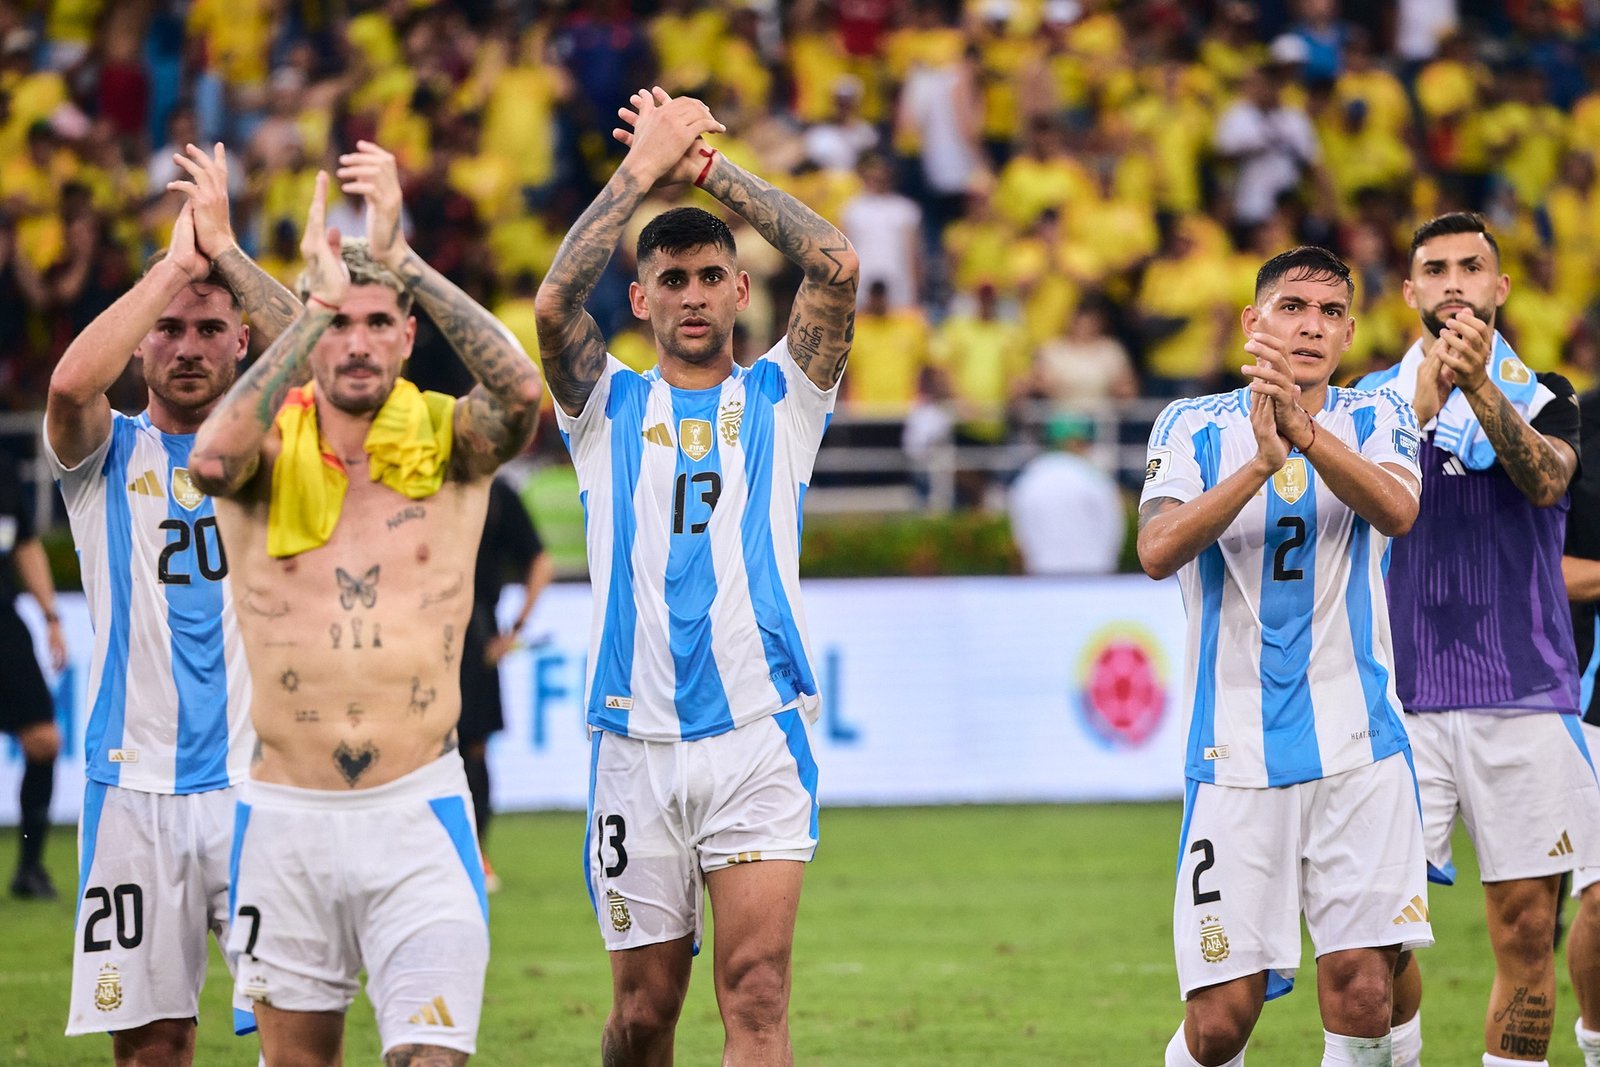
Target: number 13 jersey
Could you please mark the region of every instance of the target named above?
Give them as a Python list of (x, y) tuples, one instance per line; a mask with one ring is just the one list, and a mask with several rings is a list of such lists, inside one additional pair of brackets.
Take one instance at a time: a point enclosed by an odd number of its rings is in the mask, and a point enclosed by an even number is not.
[(44, 452), (67, 506), (95, 637), (88, 687), (90, 710), (84, 742), (87, 778), (96, 782), (150, 793), (187, 794), (225, 788), (246, 778), (255, 736), (249, 718), (250, 680), (227, 577), (227, 563), (211, 501), (189, 479), (188, 459), (194, 435), (164, 434), (152, 425), (147, 412), (134, 418), (113, 412), (110, 434), (100, 447), (74, 467), (65, 468), (45, 437)]
[(659, 367), (641, 375), (611, 356), (583, 410), (575, 418), (557, 406), (558, 423), (575, 464), (584, 511), (594, 605), (586, 686), (587, 718), (592, 727), (654, 742), (710, 737), (794, 706), (814, 721), (818, 699), (800, 595), (798, 565), (802, 504), (818, 447), (833, 410), (838, 387), (824, 392), (807, 378), (782, 341), (748, 369), (737, 366), (719, 386), (702, 390), (675, 389), (660, 378)]
[[(1236, 516), (1219, 539), (1178, 572), (1188, 618), (1183, 697), (1189, 723), (1185, 771), (1191, 780), (1241, 787), (1279, 786), (1314, 780), (1372, 763), (1407, 747), (1393, 677), (1393, 652), (1382, 571), (1389, 540), (1335, 496), (1300, 452), (1291, 450), (1287, 462)], [(1171, 403), (1152, 429), (1141, 504), (1161, 497), (1187, 503), (1252, 461), (1258, 449), (1249, 417), (1250, 394), (1244, 389)], [(1410, 407), (1393, 391), (1363, 392), (1330, 387), (1324, 409), (1317, 414), (1317, 434), (1333, 435), (1374, 463), (1395, 464), (1417, 475), (1418, 432)]]

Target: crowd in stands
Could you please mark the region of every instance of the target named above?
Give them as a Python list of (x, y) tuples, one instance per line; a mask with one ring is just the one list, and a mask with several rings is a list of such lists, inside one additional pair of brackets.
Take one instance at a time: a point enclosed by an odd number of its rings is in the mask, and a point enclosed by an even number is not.
[[(180, 202), (171, 152), (186, 143), (226, 142), (239, 240), (271, 273), (292, 284), (300, 229), (316, 171), (364, 137), (395, 151), (403, 166), (413, 245), (491, 309), (536, 353), (531, 297), (569, 225), (616, 165), (615, 108), (645, 83), (704, 98), (730, 130), (716, 146), (784, 185), (848, 232), (862, 257), (861, 308), (844, 402), (852, 412), (900, 419), (921, 399), (949, 400), (968, 439), (995, 442), (1013, 431), (1015, 406), (1030, 399), (1068, 406), (1225, 388), (1238, 353), (1238, 318), (1261, 260), (1300, 241), (1331, 245), (1357, 273), (1356, 341), (1340, 380), (1399, 358), (1415, 329), (1400, 292), (1414, 220), (1457, 207), (1488, 213), (1514, 284), (1503, 327), (1529, 366), (1560, 370), (1585, 389), (1600, 371), (1600, 312), (1591, 281), (1600, 271), (1600, 23), (1585, 0), (949, 0), (570, 0), (29, 0), (0, 2), (0, 410), (39, 409), (52, 364), (73, 334), (128, 287), (146, 256), (164, 245)], [(784, 260), (751, 233), (739, 246), (755, 290), (740, 332), (741, 357), (755, 358), (783, 329), (773, 315), (797, 280)], [(593, 308), (619, 359), (643, 367), (654, 361), (650, 340), (628, 314), (626, 248), (594, 296)], [(359, 204), (334, 204), (331, 224), (360, 233)], [(449, 366), (429, 367), (424, 343), (416, 376), (449, 379)], [(669, 189), (658, 206), (698, 193)]]

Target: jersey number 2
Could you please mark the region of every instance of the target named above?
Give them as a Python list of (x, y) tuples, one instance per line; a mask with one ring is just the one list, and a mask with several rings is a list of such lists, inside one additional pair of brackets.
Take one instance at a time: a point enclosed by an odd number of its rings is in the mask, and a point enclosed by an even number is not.
[(1306, 542), (1306, 525), (1304, 519), (1298, 516), (1285, 516), (1278, 520), (1277, 525), (1281, 528), (1287, 528), (1293, 531), (1291, 535), (1279, 544), (1274, 554), (1273, 577), (1275, 581), (1297, 581), (1305, 578), (1303, 569), (1286, 567), (1286, 560), (1289, 552)]

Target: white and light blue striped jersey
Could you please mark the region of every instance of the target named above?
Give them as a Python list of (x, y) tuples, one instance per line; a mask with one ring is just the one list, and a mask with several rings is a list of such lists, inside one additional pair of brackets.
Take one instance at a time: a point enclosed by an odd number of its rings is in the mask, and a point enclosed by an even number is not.
[(227, 577), (227, 564), (211, 501), (191, 483), (187, 466), (194, 435), (165, 434), (152, 426), (147, 413), (134, 418), (115, 413), (107, 441), (75, 467), (65, 468), (45, 438), (44, 451), (62, 493), (76, 544), (95, 640), (89, 684), (92, 703), (85, 735), (86, 776), (94, 782), (150, 793), (185, 794), (225, 788), (246, 778), (255, 736), (249, 718), (250, 680)]
[(653, 369), (641, 376), (611, 356), (583, 411), (574, 418), (557, 406), (558, 422), (575, 464), (584, 511), (594, 607), (586, 697), (588, 723), (599, 729), (647, 740), (689, 740), (712, 736), (795, 706), (814, 721), (819, 702), (800, 596), (798, 565), (802, 504), (816, 454), (838, 393), (821, 390), (804, 375), (782, 339), (766, 356), (709, 390), (674, 389)]
[[(1239, 787), (1279, 786), (1321, 778), (1365, 765), (1407, 748), (1393, 677), (1393, 653), (1383, 575), (1388, 540), (1332, 493), (1297, 449), (1213, 543), (1179, 571), (1187, 618), (1184, 700), (1189, 720), (1185, 775), (1194, 780)], [(1164, 410), (1152, 429), (1141, 503), (1164, 497), (1187, 503), (1252, 461), (1258, 448), (1249, 419), (1249, 392), (1243, 390), (1176, 401)], [(1331, 434), (1375, 463), (1396, 464), (1417, 475), (1419, 436), (1411, 408), (1390, 389), (1368, 392), (1330, 387), (1324, 408), (1316, 417), (1318, 435)]]

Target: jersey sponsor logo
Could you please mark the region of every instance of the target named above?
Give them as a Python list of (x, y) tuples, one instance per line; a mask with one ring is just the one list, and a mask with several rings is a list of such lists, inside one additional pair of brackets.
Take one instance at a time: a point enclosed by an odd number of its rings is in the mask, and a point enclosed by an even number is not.
[(133, 481), (128, 483), (128, 490), (138, 495), (144, 495), (159, 498), (164, 498), (164, 494), (154, 469), (146, 471)]
[(171, 490), (173, 498), (187, 510), (196, 510), (204, 501), (206, 495), (197, 488), (191, 479), (186, 467), (174, 467), (171, 473)]
[(731, 447), (738, 443), (744, 408), (741, 402), (734, 400), (723, 406), (719, 411), (718, 422), (720, 434), (724, 443)]
[(1291, 457), (1277, 473), (1273, 475), (1271, 482), (1274, 491), (1282, 500), (1291, 505), (1297, 502), (1307, 491), (1309, 483), (1306, 468), (1306, 461), (1300, 457)]
[(658, 423), (642, 431), (643, 440), (649, 443), (670, 447), (673, 443), (670, 433), (665, 423)]
[(1531, 372), (1518, 358), (1511, 356), (1501, 360), (1498, 367), (1498, 375), (1503, 381), (1514, 384), (1525, 384), (1532, 380)]
[(1230, 758), (1230, 746), (1226, 744), (1221, 745), (1206, 746), (1203, 751), (1203, 759), (1207, 761), (1212, 761)]
[(625, 899), (617, 891), (608, 889), (606, 895), (610, 921), (614, 930), (619, 933), (623, 933), (630, 929), (632, 925), (631, 917)]
[(632, 709), (633, 705), (633, 698), (628, 696), (610, 695), (606, 695), (604, 704), (607, 710), (622, 710), (627, 711)]
[(451, 1014), (442, 996), (435, 996), (430, 1003), (423, 1006), (420, 1010), (409, 1017), (407, 1021), (414, 1025), (422, 1025), (451, 1027), (455, 1025)]
[(1396, 428), (1393, 432), (1394, 447), (1397, 452), (1415, 464), (1419, 458), (1420, 440), (1416, 434), (1404, 429)]
[(106, 964), (101, 969), (97, 977), (94, 995), (94, 1005), (100, 1012), (114, 1012), (123, 1005), (122, 979), (117, 967), (113, 964)]
[(1208, 915), (1203, 917), (1200, 929), (1200, 948), (1203, 960), (1209, 964), (1219, 963), (1228, 958), (1230, 951), (1230, 945), (1219, 917)]
[(679, 426), (679, 437), (682, 450), (692, 461), (698, 461), (708, 455), (712, 447), (712, 426), (709, 420), (701, 419), (681, 419)]
[(135, 749), (116, 748), (109, 750), (108, 757), (109, 761), (115, 763), (135, 763), (139, 761), (139, 751)]
[(1171, 454), (1168, 449), (1152, 452), (1148, 458), (1144, 479), (1146, 484), (1154, 484), (1164, 480), (1168, 473), (1171, 463)]
[(1428, 907), (1421, 895), (1412, 896), (1410, 901), (1392, 921), (1392, 925), (1405, 925), (1409, 923), (1427, 922), (1429, 917)]

